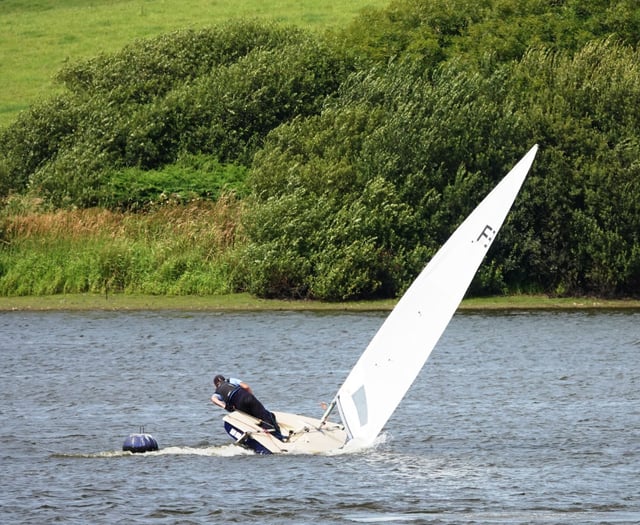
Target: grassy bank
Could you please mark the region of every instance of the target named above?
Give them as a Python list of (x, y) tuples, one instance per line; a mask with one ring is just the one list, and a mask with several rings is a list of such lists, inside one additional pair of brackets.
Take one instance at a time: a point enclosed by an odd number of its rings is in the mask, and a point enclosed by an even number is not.
[[(215, 202), (195, 201), (186, 205), (160, 205), (138, 215), (101, 209), (42, 211), (32, 210), (33, 204), (26, 201), (25, 209), (17, 209), (3, 217), (0, 226), (6, 246), (0, 254), (0, 311), (23, 310), (159, 310), (212, 311), (290, 310), (390, 311), (396, 300), (341, 302), (297, 301), (260, 299), (248, 294), (231, 293), (229, 272), (234, 268), (233, 247), (242, 243), (242, 236), (237, 230), (243, 202), (226, 197)], [(540, 295), (516, 295), (518, 296), (474, 298), (463, 301), (461, 308), (467, 310), (508, 310), (621, 308), (640, 308), (640, 300), (611, 300), (576, 298), (552, 298)]]
[[(290, 301), (258, 299), (247, 294), (237, 294), (202, 296), (162, 296), (119, 294), (108, 295), (98, 294), (63, 294), (59, 295), (14, 297), (0, 297), (0, 311), (113, 310), (125, 311), (146, 310), (219, 311), (390, 311), (396, 302), (391, 300), (330, 303), (311, 301)], [(640, 300), (610, 300), (575, 298), (551, 298), (544, 296), (512, 296), (508, 297), (474, 298), (463, 301), (460, 309), (468, 311), (481, 310), (486, 311), (537, 310), (640, 309)]]
[(4, 0), (0, 12), (0, 76), (4, 84), (0, 94), (0, 128), (14, 120), (18, 112), (25, 109), (37, 99), (49, 96), (57, 89), (52, 82), (53, 75), (66, 63), (118, 50), (135, 39), (150, 37), (183, 28), (197, 28), (215, 25), (233, 18), (245, 17), (276, 21), (319, 30), (346, 24), (364, 7), (384, 7), (388, 0), (352, 0), (346, 4), (337, 0), (320, 2), (313, 0), (237, 0), (233, 2), (211, 2), (207, 0), (96, 0), (89, 2), (74, 0), (42, 0), (36, 3), (26, 0)]
[[(230, 310), (341, 310), (347, 311), (391, 310), (395, 300), (330, 303), (313, 301), (264, 300), (245, 294), (231, 294), (229, 273), (234, 269), (233, 247), (243, 243), (237, 229), (243, 202), (226, 197), (215, 202), (195, 201), (185, 206), (168, 204), (159, 206), (139, 215), (99, 209), (75, 210), (59, 210), (51, 213), (17, 209), (0, 221), (6, 248), (0, 251), (0, 311), (19, 310)], [(605, 309), (640, 309), (640, 300), (607, 300), (592, 298), (551, 298), (540, 294), (466, 299), (460, 308), (467, 310)]]

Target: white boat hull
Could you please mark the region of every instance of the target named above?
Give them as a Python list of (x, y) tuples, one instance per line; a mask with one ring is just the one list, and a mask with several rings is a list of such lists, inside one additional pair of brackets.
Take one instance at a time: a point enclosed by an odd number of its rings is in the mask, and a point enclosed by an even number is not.
[(240, 411), (234, 411), (223, 418), (225, 430), (238, 444), (261, 454), (296, 453), (307, 454), (318, 454), (338, 450), (343, 447), (347, 440), (347, 435), (342, 425), (330, 422), (294, 414), (281, 412), (274, 412), (283, 436), (288, 436), (284, 442), (259, 426), (259, 420)]

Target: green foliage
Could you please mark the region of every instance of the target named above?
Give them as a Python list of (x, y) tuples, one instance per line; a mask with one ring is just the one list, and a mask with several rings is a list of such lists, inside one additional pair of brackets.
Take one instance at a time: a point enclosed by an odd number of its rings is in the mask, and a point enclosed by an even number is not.
[(298, 115), (305, 116), (319, 112), (326, 97), (334, 93), (347, 72), (346, 63), (329, 48), (309, 37), (300, 37), (294, 42), (271, 49), (258, 49), (230, 65), (222, 67), (175, 92), (169, 100), (172, 124), (179, 132), (181, 149), (192, 152), (211, 152), (217, 154), (221, 160), (250, 163), (253, 155), (260, 147), (264, 138), (269, 131)]
[[(270, 258), (256, 258), (257, 245), (269, 246), (268, 253), (286, 253), (289, 260), (305, 260), (305, 266), (298, 266), (295, 294), (330, 300), (396, 295), (403, 290), (426, 260), (424, 255), (433, 253), (474, 205), (470, 195), (481, 195), (496, 181), (481, 178), (479, 173), (488, 173), (497, 179), (520, 146), (515, 144), (521, 135), (512, 107), (504, 104), (503, 77), (485, 79), (454, 64), (441, 70), (433, 80), (417, 73), (411, 63), (400, 62), (378, 71), (355, 75), (344, 85), (339, 98), (319, 116), (282, 127), (270, 135), (265, 146), (255, 160), (251, 183), (258, 201), (251, 206), (244, 225), (251, 243), (244, 261), (253, 276), (260, 275), (260, 282), (268, 281)], [(250, 281), (247, 287), (258, 294), (263, 287)]]
[(126, 168), (108, 173), (100, 190), (99, 203), (111, 209), (120, 209), (135, 210), (144, 209), (150, 205), (161, 204), (170, 201), (174, 203), (185, 203), (195, 199), (218, 199), (222, 194), (232, 192), (239, 196), (245, 195), (246, 169), (235, 165), (222, 165), (213, 157), (201, 155), (196, 156), (185, 155), (176, 162), (160, 170), (142, 170), (138, 168)]
[(72, 93), (92, 97), (98, 94), (107, 95), (110, 101), (145, 103), (172, 90), (175, 84), (207, 75), (215, 68), (234, 63), (255, 49), (270, 49), (299, 42), (303, 31), (293, 28), (248, 21), (241, 21), (203, 30), (184, 30), (161, 35), (153, 39), (137, 41), (115, 54), (105, 55), (65, 67), (56, 76)]
[(23, 191), (27, 186), (32, 175), (36, 172), (49, 160), (55, 157), (68, 139), (74, 132), (78, 124), (78, 115), (75, 107), (67, 97), (59, 96), (35, 106), (31, 111), (22, 113), (15, 123), (6, 132), (0, 132), (0, 196), (5, 196), (13, 192)]
[(0, 252), (0, 295), (33, 295), (63, 293), (137, 293), (182, 295), (193, 294), (221, 294), (230, 292), (232, 282), (236, 216), (240, 209), (239, 201), (224, 195), (215, 203), (199, 201), (181, 205), (173, 203), (151, 209), (137, 216), (102, 209), (62, 211), (52, 214), (34, 210), (34, 204), (30, 206), (18, 199), (12, 199), (13, 213), (0, 215), (3, 248)]
[[(609, 296), (640, 294), (640, 70), (638, 10), (632, 2), (512, 0), (438, 0), (434, 2), (398, 0), (382, 11), (368, 11), (348, 31), (322, 39), (291, 28), (242, 22), (211, 30), (179, 32), (136, 43), (114, 55), (105, 55), (66, 68), (59, 74), (68, 91), (33, 108), (0, 135), (0, 196), (28, 192), (54, 206), (104, 206), (120, 210), (152, 210), (151, 202), (186, 203), (233, 193), (245, 199), (242, 233), (220, 253), (197, 231), (180, 232), (169, 247), (159, 242), (163, 235), (89, 244), (77, 264), (46, 243), (50, 264), (34, 243), (25, 244), (2, 230), (8, 248), (0, 252), (0, 291), (85, 290), (196, 293), (232, 288), (264, 296), (337, 300), (397, 296), (469, 212), (535, 141), (542, 148), (514, 209), (472, 285), (471, 293), (539, 292)], [(18, 279), (20, 273), (37, 277), (46, 287)]]
[(541, 158), (536, 163), (536, 176), (525, 187), (521, 201), (522, 213), (518, 213), (515, 231), (526, 232), (529, 242), (518, 242), (520, 249), (512, 256), (523, 280), (533, 282), (541, 289), (562, 294), (590, 293), (605, 296), (638, 293), (638, 232), (640, 228), (640, 210), (638, 206), (639, 172), (640, 167), (638, 130), (640, 126), (640, 72), (638, 51), (609, 41), (591, 43), (573, 56), (565, 52), (551, 52), (542, 49), (532, 50), (512, 69), (510, 98), (519, 102), (519, 110), (533, 137), (538, 137), (543, 147)]
[[(637, 293), (640, 219), (638, 200), (640, 70), (637, 51), (608, 41), (588, 45), (578, 53), (530, 50), (521, 62), (479, 72), (453, 60), (428, 75), (417, 74), (414, 63), (401, 60), (379, 69), (355, 74), (342, 86), (339, 97), (319, 117), (297, 121), (272, 133), (255, 161), (251, 182), (257, 201), (246, 218), (250, 254), (268, 245), (271, 253), (285, 253), (288, 260), (304, 260), (306, 265), (297, 265), (295, 294), (332, 300), (400, 293), (427, 259), (414, 256), (431, 254), (534, 141), (542, 143), (542, 151), (512, 215), (473, 284), (472, 294), (524, 291), (611, 296)], [(243, 259), (264, 282), (269, 280), (268, 258)], [(375, 186), (379, 200), (369, 198)]]
[(613, 2), (574, 0), (551, 1), (535, 0), (483, 0), (479, 1), (459, 0), (395, 0), (382, 10), (370, 10), (354, 21), (340, 36), (345, 48), (362, 62), (369, 63), (384, 63), (395, 57), (406, 55), (428, 70), (453, 56), (477, 63), (484, 61), (487, 53), (492, 53), (493, 60), (500, 62), (520, 59), (530, 46), (541, 45), (558, 50), (565, 49), (576, 51), (592, 39), (613, 36), (631, 45), (636, 45), (640, 37), (640, 11), (635, 0), (620, 0)]
[(47, 295), (65, 293), (136, 293), (182, 295), (205, 295), (230, 293), (231, 272), (229, 263), (224, 260), (210, 260), (200, 251), (158, 253), (152, 246), (138, 243), (114, 243), (105, 241), (85, 243), (69, 243), (57, 241), (36, 247), (27, 245), (17, 248), (14, 252), (0, 251), (0, 294), (17, 296), (26, 295)]

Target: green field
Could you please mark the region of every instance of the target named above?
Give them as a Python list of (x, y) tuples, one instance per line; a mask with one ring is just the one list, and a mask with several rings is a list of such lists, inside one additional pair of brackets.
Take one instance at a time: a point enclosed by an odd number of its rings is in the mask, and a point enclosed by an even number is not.
[(0, 4), (0, 76), (2, 83), (0, 94), (0, 127), (5, 126), (16, 118), (18, 112), (27, 108), (35, 101), (53, 93), (56, 87), (52, 81), (53, 76), (65, 63), (94, 56), (102, 52), (112, 52), (137, 39), (149, 37), (179, 29), (211, 26), (237, 17), (267, 19), (319, 30), (347, 24), (361, 10), (368, 7), (384, 7), (389, 0), (352, 0), (345, 2), (338, 0), (236, 0), (232, 1), (198, 0), (3, 0)]

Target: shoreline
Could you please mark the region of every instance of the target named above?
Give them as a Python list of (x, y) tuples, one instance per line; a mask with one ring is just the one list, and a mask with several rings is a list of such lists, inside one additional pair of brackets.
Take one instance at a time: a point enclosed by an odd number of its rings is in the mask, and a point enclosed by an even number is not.
[[(292, 300), (260, 299), (247, 294), (236, 294), (209, 296), (161, 296), (130, 294), (62, 294), (47, 296), (32, 296), (0, 297), (0, 312), (19, 311), (142, 311), (147, 310), (214, 311), (390, 311), (398, 301), (392, 299), (333, 303), (304, 300)], [(593, 310), (597, 309), (618, 310), (640, 310), (640, 300), (632, 299), (607, 300), (596, 298), (552, 298), (540, 295), (518, 295), (514, 296), (489, 297), (464, 299), (458, 310), (466, 311), (535, 310)]]

